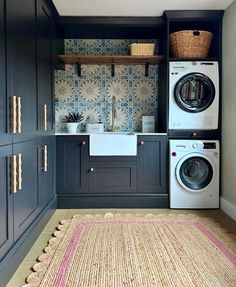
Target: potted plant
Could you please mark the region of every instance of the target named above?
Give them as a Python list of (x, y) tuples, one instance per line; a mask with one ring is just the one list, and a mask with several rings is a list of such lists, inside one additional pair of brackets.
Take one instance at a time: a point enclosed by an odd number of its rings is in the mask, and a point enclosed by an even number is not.
[(73, 113), (75, 112), (71, 113), (70, 113), (66, 116), (65, 117), (64, 122), (66, 123), (69, 133), (76, 133), (78, 125), (79, 122), (83, 121), (83, 116), (81, 114), (77, 113)]

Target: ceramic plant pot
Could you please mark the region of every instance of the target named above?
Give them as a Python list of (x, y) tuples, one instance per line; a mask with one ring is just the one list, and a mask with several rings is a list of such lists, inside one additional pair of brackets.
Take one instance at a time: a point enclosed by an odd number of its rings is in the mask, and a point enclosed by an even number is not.
[(69, 133), (76, 133), (77, 131), (78, 123), (77, 122), (75, 123), (67, 123), (67, 128)]

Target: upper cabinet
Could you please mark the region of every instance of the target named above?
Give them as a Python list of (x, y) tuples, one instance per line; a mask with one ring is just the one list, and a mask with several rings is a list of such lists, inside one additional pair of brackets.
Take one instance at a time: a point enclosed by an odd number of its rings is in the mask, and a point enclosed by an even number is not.
[[(208, 31), (213, 33), (213, 37), (207, 58), (205, 59), (213, 59), (218, 60), (221, 56), (221, 50), (222, 44), (221, 46), (222, 36), (222, 20), (224, 11), (219, 10), (217, 11), (209, 11), (166, 11), (164, 15), (165, 15), (167, 20), (168, 42), (170, 37), (171, 33), (184, 30)], [(182, 58), (174, 58), (169, 45), (168, 46), (168, 53), (170, 60), (185, 60)]]
[(36, 59), (36, 16), (35, 1), (22, 0), (20, 1), (8, 0), (6, 3), (6, 14), (7, 66), (7, 88), (8, 98), (11, 99), (11, 111), (9, 115), (12, 121), (11, 127), (11, 131), (13, 134), (13, 141), (15, 142), (32, 138), (36, 136), (37, 128), (37, 106)]
[(0, 83), (1, 81), (0, 90), (0, 145), (4, 145), (10, 143), (12, 139), (10, 131), (10, 119), (8, 116), (9, 105), (8, 100), (6, 93), (6, 64), (5, 37), (5, 13), (4, 15), (5, 7), (5, 1), (1, 0), (0, 1), (0, 64), (1, 62), (0, 69)]
[(47, 9), (43, 4), (41, 0), (37, 1), (37, 71), (38, 105), (38, 128), (40, 132), (46, 134), (53, 133), (54, 124), (53, 123), (53, 80), (52, 57), (52, 50), (53, 28), (53, 22)]

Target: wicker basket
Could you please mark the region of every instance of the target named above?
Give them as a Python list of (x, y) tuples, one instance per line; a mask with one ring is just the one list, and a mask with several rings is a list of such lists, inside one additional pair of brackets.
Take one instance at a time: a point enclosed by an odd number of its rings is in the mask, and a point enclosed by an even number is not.
[(134, 43), (130, 45), (130, 54), (136, 56), (134, 55), (138, 56), (139, 54), (139, 56), (143, 55), (148, 56), (154, 55), (155, 45), (156, 44), (144, 43)]
[(182, 30), (184, 31), (179, 31), (171, 34), (170, 37), (170, 46), (172, 53), (173, 57), (198, 58), (202, 58), (207, 57), (213, 36), (214, 35), (210, 32), (206, 31), (192, 30)]

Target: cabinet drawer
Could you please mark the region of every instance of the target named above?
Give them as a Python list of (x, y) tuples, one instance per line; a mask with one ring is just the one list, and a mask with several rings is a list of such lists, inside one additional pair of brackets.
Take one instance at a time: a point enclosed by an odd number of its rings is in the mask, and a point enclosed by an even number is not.
[(136, 162), (111, 162), (107, 161), (105, 162), (90, 162), (89, 177), (89, 193), (127, 193), (136, 191)]

